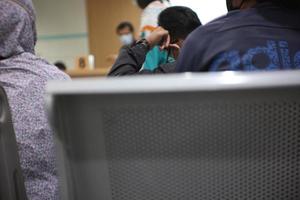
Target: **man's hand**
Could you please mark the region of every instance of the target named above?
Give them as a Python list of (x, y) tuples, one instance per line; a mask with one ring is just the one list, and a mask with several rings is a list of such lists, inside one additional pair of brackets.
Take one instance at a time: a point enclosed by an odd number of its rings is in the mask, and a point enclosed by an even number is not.
[(150, 48), (152, 48), (157, 45), (160, 45), (161, 50), (164, 49), (168, 48), (170, 44), (170, 37), (169, 32), (161, 27), (159, 27), (153, 31), (146, 39), (148, 42), (150, 46)]
[(171, 49), (171, 53), (172, 52), (175, 59), (176, 61), (178, 59), (180, 52), (181, 49), (179, 45), (177, 44), (170, 44), (168, 48)]

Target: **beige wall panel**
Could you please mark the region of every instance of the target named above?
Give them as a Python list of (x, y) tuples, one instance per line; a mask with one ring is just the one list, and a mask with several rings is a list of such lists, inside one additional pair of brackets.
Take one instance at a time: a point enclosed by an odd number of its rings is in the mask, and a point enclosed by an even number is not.
[(108, 67), (112, 64), (106, 60), (109, 55), (118, 53), (120, 47), (120, 43), (116, 35), (115, 30), (116, 26), (122, 21), (130, 21), (134, 24), (137, 31), (139, 30), (140, 10), (134, 5), (132, 0), (86, 0), (87, 4), (88, 23), (89, 35), (89, 39), (90, 53), (96, 56), (96, 68), (104, 68)]

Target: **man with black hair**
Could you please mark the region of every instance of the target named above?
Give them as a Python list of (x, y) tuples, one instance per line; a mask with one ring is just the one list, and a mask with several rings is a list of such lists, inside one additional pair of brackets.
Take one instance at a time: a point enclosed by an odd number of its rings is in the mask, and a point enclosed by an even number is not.
[(121, 42), (123, 46), (130, 45), (132, 45), (135, 41), (135, 33), (134, 26), (129, 22), (122, 22), (117, 26), (116, 31), (116, 32), (119, 37), (120, 41)]
[(177, 65), (177, 72), (184, 72), (215, 71), (262, 71), (300, 69), (300, 9), (300, 0), (227, 0), (227, 4), (229, 12), (227, 15), (215, 20), (208, 24), (199, 28), (191, 34), (187, 40), (179, 57)]
[(68, 71), (67, 70), (67, 68), (64, 62), (60, 61), (58, 61), (54, 63), (54, 67), (55, 66), (60, 70), (64, 72)]
[(176, 63), (169, 63), (158, 66), (153, 70), (145, 70), (140, 71), (146, 58), (147, 53), (151, 50), (154, 46), (159, 45), (161, 50), (167, 52), (167, 57), (173, 57), (176, 59), (179, 53), (179, 50), (183, 44), (183, 42), (189, 34), (201, 25), (201, 23), (196, 13), (192, 9), (185, 7), (178, 6), (174, 7), (170, 7), (164, 10), (159, 16), (158, 21), (159, 27), (151, 33), (148, 37), (137, 42), (134, 46), (125, 48), (122, 49), (117, 60), (110, 71), (109, 76), (117, 76), (137, 74), (146, 74), (169, 73), (175, 72)]

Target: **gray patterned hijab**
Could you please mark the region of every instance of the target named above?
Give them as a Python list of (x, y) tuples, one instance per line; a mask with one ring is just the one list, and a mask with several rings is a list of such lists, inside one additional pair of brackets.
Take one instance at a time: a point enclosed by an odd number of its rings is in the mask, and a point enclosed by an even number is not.
[(21, 53), (26, 52), (34, 53), (34, 48), (36, 40), (35, 15), (33, 7), (31, 0), (0, 0), (0, 58), (8, 58), (12, 56), (17, 55)]

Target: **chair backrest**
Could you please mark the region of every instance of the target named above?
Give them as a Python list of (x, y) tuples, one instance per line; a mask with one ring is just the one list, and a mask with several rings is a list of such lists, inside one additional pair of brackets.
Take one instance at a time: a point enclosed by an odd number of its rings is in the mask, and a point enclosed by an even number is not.
[(224, 73), (197, 75), (159, 76), (96, 80), (85, 80), (63, 83), (53, 83), (48, 86), (48, 104), (56, 131), (56, 142), (58, 150), (61, 182), (61, 199), (66, 200), (96, 199), (117, 200), (187, 199), (203, 199), (207, 200), (234, 199), (252, 200), (257, 199), (300, 200), (300, 72), (290, 72), (256, 73)]
[(0, 86), (0, 200), (27, 200), (26, 194), (23, 177), (22, 176), (22, 172), (20, 166), (18, 151), (16, 140), (16, 138), (13, 127), (9, 106), (6, 94), (3, 88)]

